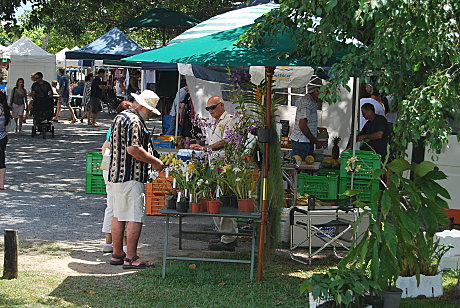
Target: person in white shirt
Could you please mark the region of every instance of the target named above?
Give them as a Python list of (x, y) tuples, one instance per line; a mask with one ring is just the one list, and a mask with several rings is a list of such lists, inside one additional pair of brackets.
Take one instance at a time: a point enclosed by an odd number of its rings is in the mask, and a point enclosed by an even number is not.
[(292, 145), (292, 156), (297, 155), (303, 159), (307, 156), (313, 153), (315, 144), (319, 147), (321, 142), (316, 138), (317, 134), (317, 125), (318, 121), (317, 110), (317, 103), (322, 101), (319, 97), (320, 81), (317, 79), (310, 82), (308, 86), (308, 94), (296, 100), (296, 106), (297, 106), (295, 122), (293, 132), (291, 135)]
[[(226, 130), (233, 129), (234, 121), (230, 115), (226, 112), (224, 102), (222, 98), (218, 96), (213, 96), (208, 100), (206, 109), (215, 121), (213, 126), (209, 130), (207, 134), (207, 141), (208, 145), (203, 146), (198, 144), (194, 144), (190, 145), (190, 149), (192, 149), (204, 151), (208, 149), (215, 151), (223, 149), (225, 144), (224, 139)], [(237, 243), (236, 242), (237, 237), (232, 235), (222, 235), (220, 239), (216, 241), (211, 241), (209, 244), (209, 250), (220, 251), (234, 251)], [(219, 230), (224, 233), (238, 233), (238, 230), (236, 220), (232, 218), (222, 217), (214, 217), (214, 221)]]

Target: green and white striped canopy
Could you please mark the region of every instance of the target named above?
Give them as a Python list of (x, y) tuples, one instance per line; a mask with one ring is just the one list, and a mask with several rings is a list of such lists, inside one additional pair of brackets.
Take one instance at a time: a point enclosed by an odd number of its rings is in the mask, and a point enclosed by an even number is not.
[(213, 17), (189, 29), (169, 42), (168, 45), (170, 45), (205, 36), (218, 32), (237, 28), (248, 25), (253, 24), (256, 19), (269, 12), (273, 9), (278, 8), (278, 4), (271, 3), (260, 5), (247, 7), (227, 12)]

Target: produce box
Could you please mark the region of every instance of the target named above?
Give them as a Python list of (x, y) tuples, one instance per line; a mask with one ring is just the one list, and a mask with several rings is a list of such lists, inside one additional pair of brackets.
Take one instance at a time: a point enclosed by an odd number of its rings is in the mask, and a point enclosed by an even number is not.
[(102, 160), (102, 154), (98, 152), (88, 152), (90, 153), (86, 153), (86, 174), (89, 175), (101, 175), (102, 177), (102, 171), (100, 167)]
[(146, 215), (165, 215), (159, 213), (160, 209), (164, 207), (166, 204), (166, 196), (162, 195), (146, 194), (145, 197), (145, 207)]
[[(361, 190), (361, 192), (357, 195), (357, 199), (364, 202), (371, 202), (373, 196), (379, 189), (380, 182), (378, 179), (372, 180), (354, 179), (353, 184), (353, 190)], [(351, 189), (351, 178), (345, 177), (347, 178), (340, 177), (339, 194), (340, 199), (346, 197), (341, 195), (343, 193), (347, 190)]]
[(145, 187), (146, 194), (153, 194), (160, 195), (168, 193), (172, 188), (173, 177), (169, 176), (167, 179), (165, 173), (160, 173), (158, 177), (150, 183), (146, 183), (146, 189)]
[[(381, 168), (381, 156), (372, 152), (368, 151), (356, 150), (355, 155), (358, 159), (355, 163), (355, 167), (360, 166), (359, 170), (354, 172), (354, 178), (359, 179), (371, 179), (373, 175), (374, 170)], [(343, 178), (347, 177), (351, 177), (351, 172), (349, 172), (344, 168), (347, 167), (347, 160), (352, 157), (352, 150), (348, 150), (341, 154), (340, 169), (340, 177)]]
[(300, 173), (298, 176), (298, 194), (308, 194), (321, 199), (337, 199), (338, 183), (338, 176), (333, 175), (329, 175), (321, 176), (320, 175), (314, 176), (304, 173)]
[(96, 175), (86, 174), (86, 185), (85, 189), (86, 193), (93, 194), (106, 194), (106, 187), (105, 182), (102, 175)]

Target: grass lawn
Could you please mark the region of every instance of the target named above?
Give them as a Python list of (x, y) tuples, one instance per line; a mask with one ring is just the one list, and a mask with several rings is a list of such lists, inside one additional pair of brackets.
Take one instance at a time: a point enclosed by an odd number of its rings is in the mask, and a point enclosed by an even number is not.
[[(248, 265), (196, 262), (196, 268), (189, 267), (192, 262), (170, 261), (165, 280), (161, 279), (161, 266), (131, 274), (107, 276), (66, 276), (44, 272), (22, 271), (16, 280), (0, 280), (0, 307), (190, 307), (307, 307), (306, 297), (299, 294), (300, 281), (316, 272), (323, 271), (335, 264), (336, 260), (323, 260), (311, 267), (301, 265), (283, 257), (274, 257), (266, 261), (263, 283), (249, 282)], [(432, 308), (439, 307), (460, 307), (459, 301), (452, 297), (446, 296), (438, 299), (416, 300), (404, 300), (402, 307)], [(457, 272), (447, 272), (444, 278), (446, 291), (456, 283)], [(234, 257), (234, 255), (224, 255), (221, 257)]]

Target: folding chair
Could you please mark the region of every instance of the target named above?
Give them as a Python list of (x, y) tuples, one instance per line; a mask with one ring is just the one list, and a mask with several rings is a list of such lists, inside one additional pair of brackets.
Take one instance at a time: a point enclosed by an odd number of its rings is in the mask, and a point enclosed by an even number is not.
[[(359, 213), (358, 209), (354, 205), (355, 197), (351, 197), (344, 199), (327, 200), (316, 198), (313, 196), (309, 196), (307, 210), (297, 207), (293, 207), (290, 212), (290, 258), (303, 264), (307, 263), (295, 255), (295, 250), (308, 244), (308, 264), (311, 264), (312, 258), (331, 245), (335, 256), (340, 258), (336, 250), (337, 245), (346, 250), (350, 250), (343, 242), (353, 242), (354, 238), (352, 230), (354, 222), (357, 220)], [(295, 242), (294, 238), (296, 227), (305, 231), (306, 237), (299, 241)], [(324, 217), (326, 212), (328, 216), (334, 217), (326, 222), (315, 223), (315, 216), (319, 218), (319, 213)], [(312, 252), (312, 243), (315, 238), (320, 240), (321, 246)], [(318, 203), (329, 204), (325, 206), (317, 206)], [(347, 219), (342, 216), (347, 213)], [(301, 219), (302, 216), (307, 219)]]

